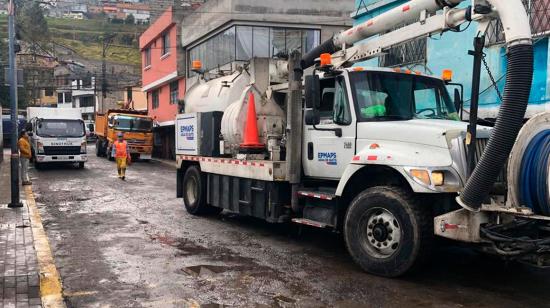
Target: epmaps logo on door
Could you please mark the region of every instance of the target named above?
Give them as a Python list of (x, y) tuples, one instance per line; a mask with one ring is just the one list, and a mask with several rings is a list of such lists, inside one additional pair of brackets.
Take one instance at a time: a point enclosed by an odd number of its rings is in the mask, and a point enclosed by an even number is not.
[(318, 155), (318, 161), (320, 162), (324, 162), (328, 165), (337, 165), (337, 156), (335, 152), (319, 152)]
[(185, 139), (190, 141), (194, 140), (194, 126), (192, 125), (184, 125), (180, 127), (180, 136), (185, 138)]

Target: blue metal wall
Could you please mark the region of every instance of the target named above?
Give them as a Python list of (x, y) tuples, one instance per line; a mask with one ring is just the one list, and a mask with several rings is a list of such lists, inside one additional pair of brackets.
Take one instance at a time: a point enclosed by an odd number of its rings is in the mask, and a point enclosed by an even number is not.
[[(471, 85), (472, 57), (466, 53), (473, 48), (473, 39), (477, 33), (477, 25), (473, 23), (468, 29), (461, 33), (449, 33), (427, 39), (427, 58), (426, 65), (418, 65), (408, 68), (439, 76), (443, 69), (451, 69), (454, 73), (453, 81), (465, 84), (465, 105), (468, 106), (471, 93)], [(535, 39), (535, 71), (528, 112), (528, 116), (543, 111), (550, 111), (550, 90), (549, 69), (550, 63), (548, 37)], [(404, 0), (356, 0), (356, 6), (357, 10), (354, 23), (358, 24), (367, 20), (407, 1)], [(484, 68), (482, 74), (480, 102), (480, 116), (487, 117), (495, 117), (498, 111), (499, 103), (495, 89), (491, 87), (491, 82)], [(506, 60), (505, 49), (500, 46), (493, 46), (485, 49), (487, 61), (501, 91), (504, 86), (504, 77), (506, 70)], [(378, 60), (374, 59), (361, 64), (369, 66), (378, 66)], [(462, 6), (468, 5), (464, 2)]]

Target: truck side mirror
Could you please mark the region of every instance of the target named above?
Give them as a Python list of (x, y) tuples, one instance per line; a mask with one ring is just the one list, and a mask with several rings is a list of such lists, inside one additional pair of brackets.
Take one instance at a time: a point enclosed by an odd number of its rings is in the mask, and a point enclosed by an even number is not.
[(309, 75), (305, 77), (305, 98), (306, 108), (319, 109), (320, 105), (320, 81), (318, 75)]
[(318, 125), (320, 122), (320, 114), (318, 110), (316, 109), (309, 109), (311, 110), (306, 110), (305, 115), (305, 121), (306, 125)]
[(94, 132), (94, 125), (92, 124), (88, 124), (88, 128), (90, 132)]
[(460, 92), (456, 87), (454, 90), (454, 103), (456, 110), (459, 114), (462, 107), (462, 98)]
[(25, 124), (25, 131), (29, 132), (33, 130), (32, 123), (29, 123), (29, 122)]

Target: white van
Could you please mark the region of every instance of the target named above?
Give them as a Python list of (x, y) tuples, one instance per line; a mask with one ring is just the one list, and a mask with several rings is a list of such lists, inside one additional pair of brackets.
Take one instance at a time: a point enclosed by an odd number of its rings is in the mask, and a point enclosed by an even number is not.
[(55, 162), (74, 163), (78, 163), (79, 168), (83, 168), (87, 159), (86, 131), (80, 108), (51, 108), (29, 107), (27, 111), (28, 124), (27, 129), (30, 135), (32, 147), (36, 156), (35, 164), (35, 168), (39, 169), (42, 164)]

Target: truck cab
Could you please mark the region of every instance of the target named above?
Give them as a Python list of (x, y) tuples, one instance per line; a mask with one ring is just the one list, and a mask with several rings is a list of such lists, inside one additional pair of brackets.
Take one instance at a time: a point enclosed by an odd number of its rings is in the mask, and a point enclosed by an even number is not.
[(95, 127), (97, 139), (96, 146), (96, 155), (110, 158), (113, 143), (117, 138), (118, 133), (123, 133), (125, 139), (128, 143), (131, 155), (134, 159), (149, 160), (152, 158), (153, 139), (153, 120), (144, 112), (128, 110), (110, 110), (105, 114), (97, 114)]
[[(317, 91), (317, 106), (306, 106), (305, 111), (303, 152), (302, 161), (305, 177), (333, 180), (338, 182), (336, 194), (341, 195), (352, 177), (364, 167), (372, 167), (378, 170), (382, 167), (387, 167), (401, 175), (415, 192), (427, 193), (442, 192), (458, 192), (466, 179), (465, 150), (461, 142), (453, 142), (455, 138), (464, 138), (468, 125), (460, 120), (456, 107), (447, 90), (445, 80), (407, 71), (378, 68), (368, 69), (361, 66), (320, 75), (315, 87), (305, 91)], [(480, 138), (487, 137), (491, 129), (486, 127), (478, 127)]]
[(35, 167), (40, 168), (43, 164), (56, 163), (77, 163), (79, 168), (83, 168), (87, 159), (86, 133), (80, 110), (75, 108), (45, 108), (29, 107), (27, 113), (29, 121), (28, 127), (30, 128), (31, 145), (36, 156)]

